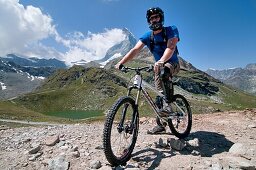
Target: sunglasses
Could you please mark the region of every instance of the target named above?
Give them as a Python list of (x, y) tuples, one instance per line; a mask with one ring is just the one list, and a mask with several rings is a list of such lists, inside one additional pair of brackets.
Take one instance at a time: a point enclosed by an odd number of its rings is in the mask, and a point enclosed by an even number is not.
[(155, 19), (159, 19), (161, 17), (158, 15), (154, 15), (156, 16), (152, 16), (148, 19), (151, 21)]

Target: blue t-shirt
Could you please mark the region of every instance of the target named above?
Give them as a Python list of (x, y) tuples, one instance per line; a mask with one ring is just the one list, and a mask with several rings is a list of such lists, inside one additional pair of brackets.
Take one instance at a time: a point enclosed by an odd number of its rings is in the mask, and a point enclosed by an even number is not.
[[(156, 62), (157, 61), (160, 60), (167, 46), (167, 43), (164, 43), (163, 37), (163, 33), (161, 32), (159, 33), (154, 35), (154, 47), (152, 51), (154, 57)], [(166, 35), (167, 39), (170, 39), (176, 37), (180, 40), (179, 38), (179, 34), (178, 30), (176, 26), (168, 26), (170, 27), (165, 27), (166, 31)], [(150, 50), (150, 41), (151, 31), (149, 31), (145, 33), (140, 39)], [(176, 49), (175, 51), (173, 54), (173, 55), (167, 62), (177, 63), (178, 61), (178, 56), (177, 58), (178, 53)]]

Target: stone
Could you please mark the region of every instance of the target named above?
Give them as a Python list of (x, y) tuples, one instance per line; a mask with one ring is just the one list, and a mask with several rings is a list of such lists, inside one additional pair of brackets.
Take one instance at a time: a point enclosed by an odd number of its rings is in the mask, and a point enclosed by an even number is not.
[(200, 139), (196, 138), (195, 139), (187, 141), (187, 144), (194, 147), (199, 147), (199, 140)]
[(37, 144), (37, 145), (33, 147), (33, 148), (28, 151), (29, 154), (36, 154), (41, 148), (40, 144)]
[(256, 128), (256, 124), (251, 124), (247, 126), (249, 127), (247, 128)]
[(100, 166), (102, 166), (100, 161), (98, 160), (94, 160), (90, 162), (90, 168), (94, 169), (98, 169), (102, 167)]
[(57, 135), (52, 135), (54, 136), (49, 136), (45, 141), (45, 145), (49, 146), (53, 146), (60, 141), (59, 136)]
[(71, 152), (71, 155), (76, 158), (80, 157), (80, 155), (79, 151), (73, 151), (75, 152)]
[(56, 158), (52, 159), (48, 161), (48, 169), (51, 170), (68, 170), (70, 165), (70, 163), (69, 162), (65, 160), (65, 156), (63, 155), (61, 155)]
[(246, 153), (246, 149), (244, 145), (241, 143), (237, 143), (233, 144), (229, 150), (229, 152), (235, 154), (242, 155)]
[(185, 142), (181, 140), (177, 139), (177, 140), (173, 138), (168, 138), (168, 140), (167, 140), (170, 145), (172, 149), (179, 151), (181, 151), (185, 146)]

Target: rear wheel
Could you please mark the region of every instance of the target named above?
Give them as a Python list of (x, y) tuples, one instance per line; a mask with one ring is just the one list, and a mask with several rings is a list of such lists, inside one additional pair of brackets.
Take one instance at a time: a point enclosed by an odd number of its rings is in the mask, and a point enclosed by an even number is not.
[(107, 159), (112, 166), (124, 165), (130, 158), (136, 142), (137, 138), (139, 125), (139, 120), (137, 112), (136, 114), (137, 109), (136, 108), (134, 99), (128, 96), (126, 96), (119, 99), (112, 107), (108, 112), (104, 127), (103, 134), (103, 142), (104, 152)]
[(180, 138), (184, 138), (188, 136), (191, 130), (192, 124), (192, 113), (189, 104), (184, 96), (177, 94), (173, 96), (173, 100), (171, 104), (172, 111), (172, 115), (168, 120), (168, 124), (172, 132), (176, 137)]

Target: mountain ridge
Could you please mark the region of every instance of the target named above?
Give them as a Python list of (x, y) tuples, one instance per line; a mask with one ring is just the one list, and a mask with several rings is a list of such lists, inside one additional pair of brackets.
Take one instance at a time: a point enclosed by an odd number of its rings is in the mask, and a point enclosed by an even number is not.
[(34, 90), (43, 82), (45, 78), (49, 76), (59, 68), (65, 68), (62, 62), (58, 60), (54, 59), (48, 59), (50, 60), (33, 58), (28, 59), (17, 56), (13, 54), (10, 54), (5, 57), (0, 57), (0, 92), (1, 90), (0, 96), (0, 100), (5, 100), (11, 98), (30, 92)]
[(226, 84), (238, 89), (240, 89), (252, 94), (256, 95), (256, 63), (247, 64), (245, 68), (239, 68), (241, 67), (229, 69), (219, 70), (208, 69), (206, 72), (208, 74), (221, 81)]

